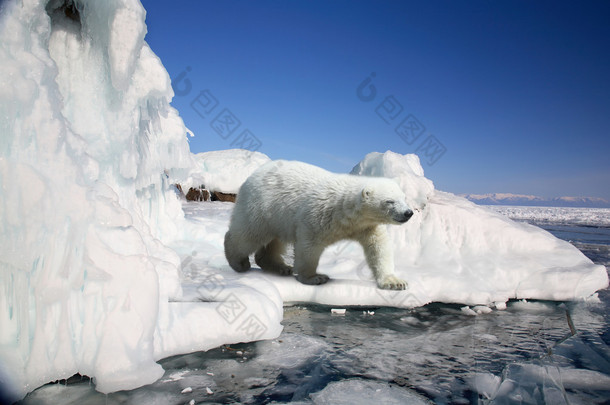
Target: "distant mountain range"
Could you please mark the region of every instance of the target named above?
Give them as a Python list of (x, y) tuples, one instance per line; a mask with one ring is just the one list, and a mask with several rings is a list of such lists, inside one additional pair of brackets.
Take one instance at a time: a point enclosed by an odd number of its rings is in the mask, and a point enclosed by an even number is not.
[(546, 198), (530, 195), (524, 195), (505, 193), (494, 193), (490, 194), (460, 194), (460, 195), (477, 204), (484, 205), (506, 205), (529, 206), (544, 206), (567, 207), (583, 207), (606, 208), (610, 208), (610, 201), (602, 198), (592, 197), (564, 197)]

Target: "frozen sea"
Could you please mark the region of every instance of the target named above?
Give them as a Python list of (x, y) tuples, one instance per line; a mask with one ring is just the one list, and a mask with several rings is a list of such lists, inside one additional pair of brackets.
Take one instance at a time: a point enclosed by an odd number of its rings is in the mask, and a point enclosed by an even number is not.
[[(88, 378), (79, 376), (44, 386), (29, 394), (20, 404), (175, 404), (226, 403), (369, 404), (375, 402), (382, 404), (428, 403), (447, 404), (510, 404), (514, 403), (581, 404), (610, 403), (610, 292), (607, 288), (585, 302), (510, 301), (505, 309), (488, 312), (487, 308), (465, 308), (459, 305), (431, 304), (411, 310), (383, 308), (347, 308), (344, 314), (333, 313), (330, 307), (315, 305), (285, 306), (282, 335), (275, 340), (224, 346), (212, 350), (167, 358), (159, 362), (166, 371), (164, 377), (155, 383), (138, 389), (104, 395), (95, 391)], [(531, 207), (489, 207), (520, 221), (530, 222), (573, 244), (598, 265), (610, 266), (610, 210)]]

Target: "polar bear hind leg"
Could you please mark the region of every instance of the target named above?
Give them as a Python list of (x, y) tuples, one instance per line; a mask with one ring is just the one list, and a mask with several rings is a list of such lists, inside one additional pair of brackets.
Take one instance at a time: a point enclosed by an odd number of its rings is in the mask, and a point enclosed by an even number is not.
[(263, 270), (276, 273), (282, 275), (292, 275), (292, 268), (285, 263), (282, 256), (285, 252), (285, 244), (276, 238), (274, 239), (266, 245), (258, 249), (255, 255), (255, 262)]

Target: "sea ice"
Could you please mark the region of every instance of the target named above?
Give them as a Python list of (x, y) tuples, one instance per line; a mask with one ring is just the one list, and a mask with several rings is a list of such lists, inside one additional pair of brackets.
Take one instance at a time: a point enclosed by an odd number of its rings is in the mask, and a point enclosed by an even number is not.
[[(600, 372), (592, 370), (563, 367), (556, 364), (542, 361), (538, 361), (530, 363), (521, 363), (511, 364), (504, 370), (501, 382), (494, 380), (492, 384), (486, 384), (479, 378), (473, 388), (483, 391), (485, 396), (499, 403), (510, 403), (516, 401), (523, 403), (542, 403), (567, 404), (579, 402), (575, 397), (575, 401), (571, 400), (570, 390), (610, 391), (610, 376)], [(493, 390), (493, 383), (499, 384)]]
[(566, 207), (547, 207), (513, 206), (488, 206), (488, 209), (492, 210), (507, 216), (515, 220), (539, 223), (570, 224), (574, 225), (593, 226), (597, 227), (601, 226), (606, 227), (610, 227), (610, 208), (588, 208)]
[(423, 405), (432, 403), (429, 400), (410, 390), (393, 385), (364, 379), (355, 378), (331, 383), (321, 391), (311, 395), (314, 404), (329, 404), (338, 405), (342, 404), (349, 405), (378, 403), (399, 405), (404, 404)]
[(326, 348), (326, 344), (322, 339), (306, 336), (302, 336), (294, 334), (284, 334), (281, 339), (275, 339), (270, 341), (258, 342), (256, 347), (259, 354), (255, 357), (254, 361), (262, 363), (262, 365), (270, 365), (274, 367), (280, 367), (284, 368), (297, 367), (310, 360), (321, 352)]

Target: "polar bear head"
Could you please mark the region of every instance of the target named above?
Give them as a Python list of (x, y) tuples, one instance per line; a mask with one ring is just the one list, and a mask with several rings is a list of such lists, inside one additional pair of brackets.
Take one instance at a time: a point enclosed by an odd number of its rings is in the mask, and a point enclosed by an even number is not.
[(406, 203), (406, 197), (404, 193), (396, 182), (387, 178), (374, 178), (363, 187), (361, 194), (361, 214), (367, 219), (380, 223), (398, 224), (407, 222), (414, 213)]

